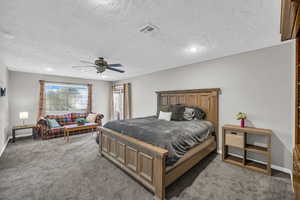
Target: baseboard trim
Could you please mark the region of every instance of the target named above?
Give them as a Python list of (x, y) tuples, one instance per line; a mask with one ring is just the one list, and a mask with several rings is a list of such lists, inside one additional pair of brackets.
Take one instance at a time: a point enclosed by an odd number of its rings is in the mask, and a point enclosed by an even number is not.
[[(292, 176), (292, 171), (290, 169), (286, 168), (276, 165), (271, 164), (271, 168), (276, 170), (290, 174), (291, 178)], [(264, 162), (260, 161), (250, 158), (249, 159), (249, 160), (257, 162), (263, 164), (267, 164)], [(239, 154), (234, 154), (230, 153), (230, 155), (236, 156), (241, 158), (243, 156), (237, 155)], [(220, 150), (216, 151), (220, 154), (222, 154), (222, 152)]]
[(0, 157), (1, 157), (8, 144), (9, 140), (8, 138), (7, 141), (6, 141), (4, 146), (3, 147), (0, 152)]

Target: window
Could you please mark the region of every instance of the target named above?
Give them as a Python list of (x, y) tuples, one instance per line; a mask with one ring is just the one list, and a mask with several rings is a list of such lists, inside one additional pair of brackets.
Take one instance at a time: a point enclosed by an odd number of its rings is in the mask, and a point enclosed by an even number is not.
[(124, 119), (124, 112), (123, 114), (124, 108), (124, 92), (123, 85), (117, 85), (113, 87), (113, 120), (120, 120)]
[(112, 90), (112, 111), (111, 115), (113, 120), (117, 120), (130, 119), (131, 117), (131, 85), (130, 83), (127, 83), (123, 84), (113, 85)]
[(57, 83), (47, 83), (46, 81), (45, 86), (45, 110), (46, 114), (59, 114), (73, 112), (87, 112), (88, 108), (88, 102), (89, 90), (88, 85), (77, 85)]

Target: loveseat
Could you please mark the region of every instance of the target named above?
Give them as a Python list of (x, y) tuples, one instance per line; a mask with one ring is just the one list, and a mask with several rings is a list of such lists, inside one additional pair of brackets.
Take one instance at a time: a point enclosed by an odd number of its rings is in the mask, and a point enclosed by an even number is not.
[[(47, 139), (59, 137), (64, 136), (64, 125), (76, 124), (76, 119), (82, 118), (86, 119), (89, 114), (90, 113), (67, 113), (69, 114), (55, 115), (48, 115), (44, 117), (41, 118), (37, 123), (37, 136), (43, 139)], [(51, 128), (48, 119), (54, 119), (59, 123), (60, 127), (55, 128)], [(96, 120), (95, 118), (95, 123), (97, 123), (100, 127), (102, 124), (102, 120), (104, 117), (104, 115), (100, 114), (97, 113)], [(86, 133), (90, 132), (92, 130), (80, 130), (82, 131), (72, 132), (71, 135), (77, 134)]]

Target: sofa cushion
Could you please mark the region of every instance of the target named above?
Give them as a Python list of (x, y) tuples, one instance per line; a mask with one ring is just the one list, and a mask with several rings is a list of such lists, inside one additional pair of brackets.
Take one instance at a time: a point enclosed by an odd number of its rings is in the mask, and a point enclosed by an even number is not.
[(72, 120), (73, 121), (74, 121), (78, 118), (86, 118), (88, 114), (86, 113), (73, 113), (71, 114)]
[(48, 123), (51, 129), (52, 128), (57, 128), (61, 127), (58, 122), (54, 119), (48, 119)]
[(93, 123), (95, 123), (96, 119), (98, 114), (91, 113), (89, 114), (88, 114), (87, 118), (86, 118), (88, 122)]
[(65, 123), (72, 122), (72, 117), (71, 113), (67, 113), (69, 114), (64, 114), (65, 118)]
[(49, 119), (54, 119), (62, 126), (67, 124), (71, 122), (73, 122), (72, 119), (72, 114), (70, 113), (66, 114), (56, 115), (47, 115), (46, 118)]
[(66, 116), (64, 115), (47, 115), (46, 118), (49, 119), (55, 119), (61, 126), (65, 124), (66, 122)]

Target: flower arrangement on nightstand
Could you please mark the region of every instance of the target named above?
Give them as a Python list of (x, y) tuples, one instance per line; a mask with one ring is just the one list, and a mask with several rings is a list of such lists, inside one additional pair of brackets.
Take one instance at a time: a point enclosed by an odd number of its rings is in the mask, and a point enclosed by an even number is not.
[(242, 112), (240, 112), (236, 114), (236, 119), (238, 120), (242, 120), (240, 121), (240, 125), (243, 129), (245, 126), (245, 119), (247, 118), (247, 114)]

